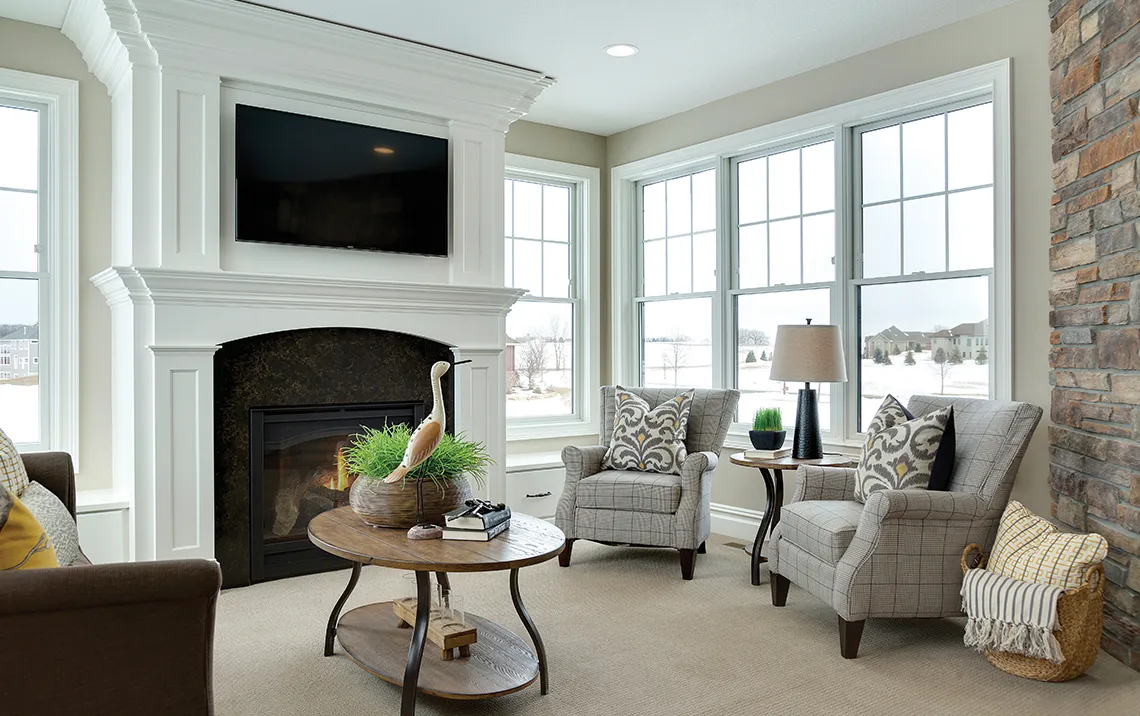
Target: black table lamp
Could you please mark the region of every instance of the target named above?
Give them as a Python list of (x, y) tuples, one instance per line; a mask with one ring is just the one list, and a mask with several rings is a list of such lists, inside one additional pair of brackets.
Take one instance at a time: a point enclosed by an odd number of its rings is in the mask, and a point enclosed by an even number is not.
[(846, 369), (839, 325), (812, 325), (809, 318), (806, 325), (778, 325), (770, 379), (779, 381), (804, 382), (804, 388), (799, 389), (792, 457), (800, 459), (820, 459), (823, 455), (822, 442), (820, 433), (816, 390), (810, 388), (811, 382), (847, 382)]

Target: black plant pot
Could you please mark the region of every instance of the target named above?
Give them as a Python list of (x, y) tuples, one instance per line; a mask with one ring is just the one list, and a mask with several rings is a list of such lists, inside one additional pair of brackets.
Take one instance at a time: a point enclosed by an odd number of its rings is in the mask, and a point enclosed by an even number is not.
[(786, 435), (786, 431), (782, 430), (778, 431), (765, 431), (749, 430), (750, 440), (756, 450), (777, 450), (781, 448), (785, 440)]

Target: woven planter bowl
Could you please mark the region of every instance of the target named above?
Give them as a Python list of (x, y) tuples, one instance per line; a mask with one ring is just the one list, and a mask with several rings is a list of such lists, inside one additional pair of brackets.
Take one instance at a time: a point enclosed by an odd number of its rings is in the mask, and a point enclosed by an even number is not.
[[(987, 651), (984, 656), (998, 669), (1020, 677), (1049, 682), (1059, 682), (1073, 679), (1087, 672), (1097, 658), (1103, 627), (1103, 596), (1105, 579), (1103, 565), (1097, 564), (1086, 569), (1082, 586), (1067, 591), (1057, 600), (1058, 625), (1054, 633), (1065, 659), (1057, 665), (1047, 660), (1007, 652)], [(977, 544), (971, 544), (965, 548), (961, 562), (963, 573), (971, 568), (985, 568), (987, 559)]]
[[(362, 476), (353, 482), (349, 494), (349, 502), (356, 514), (369, 525), (386, 528), (410, 528), (419, 522), (417, 503), (417, 479), (411, 479), (389, 484), (380, 479)], [(455, 509), (473, 496), (467, 477), (441, 480), (439, 484), (427, 478), (423, 479), (424, 516), (427, 521), (439, 525), (444, 525), (444, 513)]]

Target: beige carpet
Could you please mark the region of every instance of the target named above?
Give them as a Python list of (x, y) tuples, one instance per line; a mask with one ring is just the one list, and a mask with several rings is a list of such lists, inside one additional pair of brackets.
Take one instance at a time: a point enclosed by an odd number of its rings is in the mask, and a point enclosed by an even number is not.
[[(710, 543), (709, 553), (698, 558), (695, 581), (682, 582), (674, 552), (576, 543), (572, 568), (560, 569), (554, 561), (521, 571), (523, 596), (545, 640), (550, 661), (551, 694), (541, 697), (537, 684), (519, 693), (485, 701), (463, 702), (420, 696), (418, 715), (621, 716), (708, 716), (727, 714), (877, 715), (881, 714), (1132, 715), (1140, 713), (1140, 675), (1103, 653), (1088, 675), (1066, 684), (1042, 684), (1007, 675), (961, 645), (961, 620), (869, 620), (858, 660), (840, 659), (834, 612), (794, 586), (785, 609), (770, 606), (768, 585), (750, 586), (747, 558), (741, 551)], [(218, 609), (215, 673), (216, 706), (219, 716), (252, 714), (344, 716), (393, 715), (399, 712), (399, 689), (362, 671), (339, 650), (333, 658), (322, 657), (324, 626), (331, 608), (347, 581), (347, 571), (272, 582), (222, 593)], [(454, 590), (465, 594), (469, 609), (507, 625), (526, 638), (510, 603), (507, 573), (451, 576)], [(399, 572), (367, 566), (348, 607), (404, 595)]]

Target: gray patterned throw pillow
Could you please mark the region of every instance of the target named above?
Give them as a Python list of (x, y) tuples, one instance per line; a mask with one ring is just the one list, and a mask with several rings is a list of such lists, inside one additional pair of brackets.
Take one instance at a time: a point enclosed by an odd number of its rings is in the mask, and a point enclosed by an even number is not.
[(685, 440), (694, 391), (690, 390), (652, 409), (642, 398), (619, 386), (615, 393), (617, 405), (614, 427), (609, 448), (603, 459), (603, 466), (608, 469), (632, 470), (670, 474), (680, 474), (681, 466), (687, 455)]
[(949, 406), (919, 418), (913, 418), (893, 396), (887, 396), (868, 428), (867, 437), (856, 471), (856, 501), (865, 502), (874, 491), (893, 489), (927, 489), (930, 485), (936, 460), (948, 427), (952, 430), (953, 408)]
[(80, 548), (76, 522), (63, 502), (39, 482), (32, 481), (27, 487), (20, 499), (44, 529), (55, 549), (57, 558), (60, 566), (68, 566), (77, 560), (80, 554)]

